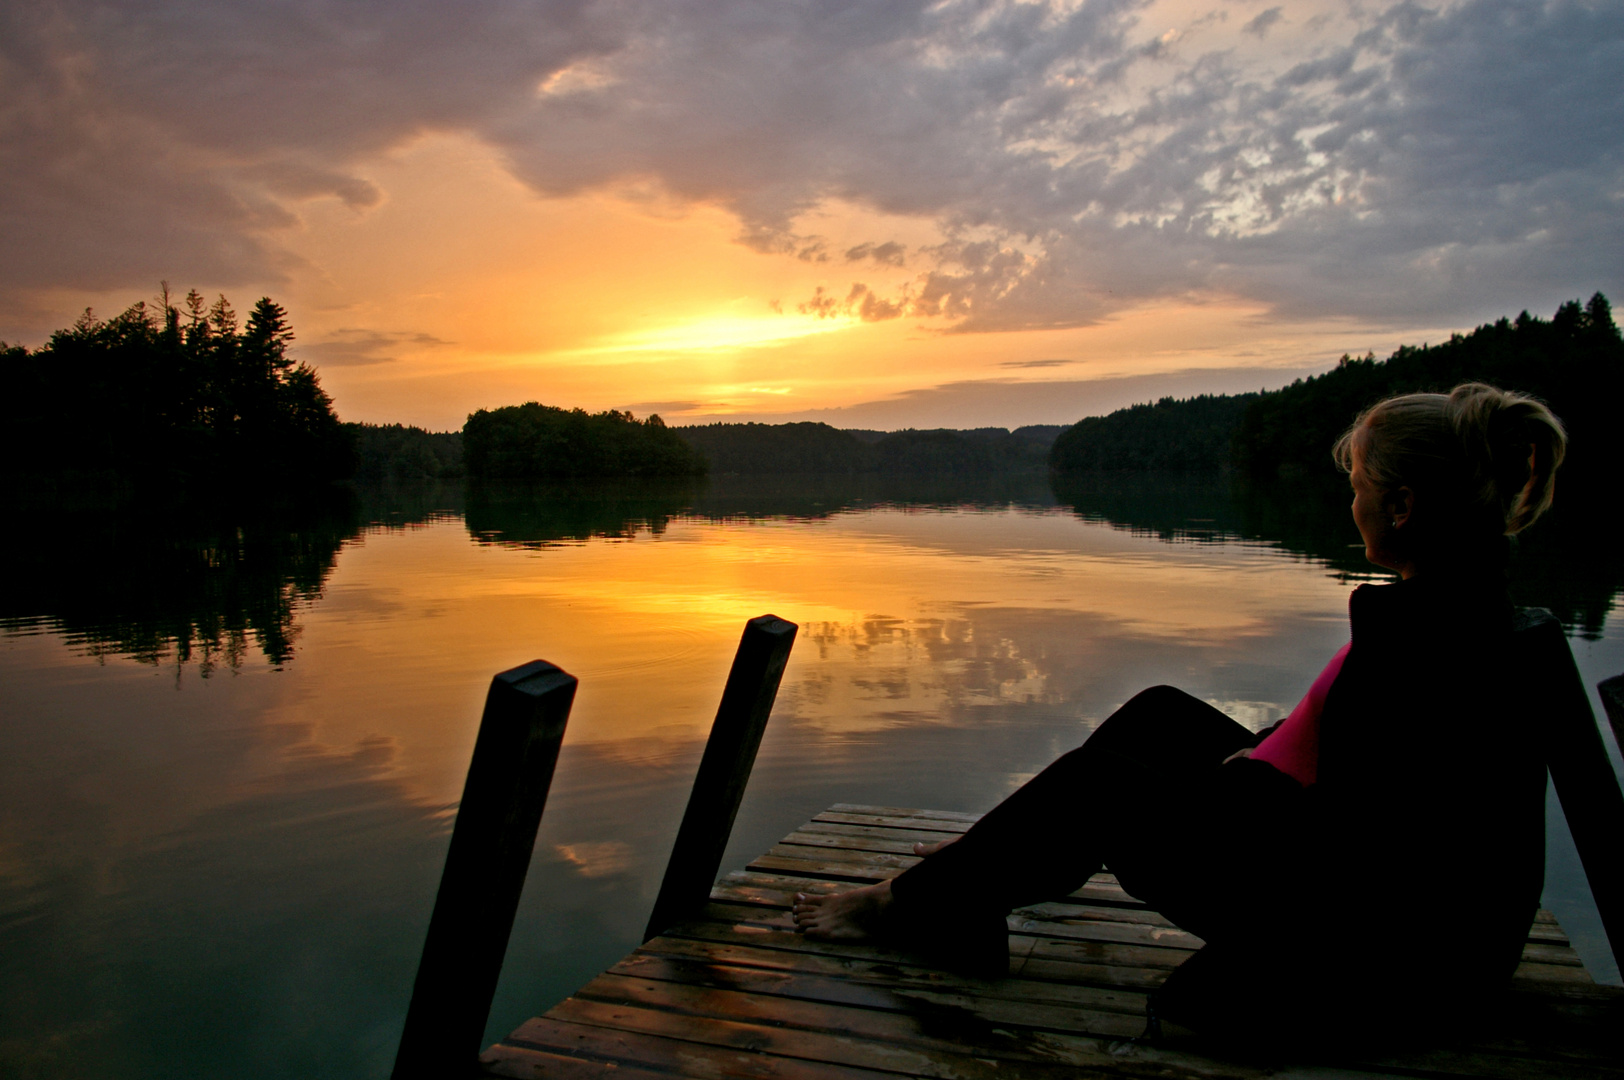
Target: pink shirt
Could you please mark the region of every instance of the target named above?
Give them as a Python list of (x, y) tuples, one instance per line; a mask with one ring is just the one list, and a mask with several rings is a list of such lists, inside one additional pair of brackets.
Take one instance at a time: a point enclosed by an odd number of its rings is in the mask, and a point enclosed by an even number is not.
[(1250, 757), (1267, 763), (1296, 780), (1305, 787), (1315, 783), (1317, 776), (1319, 721), (1329, 689), (1339, 673), (1352, 643), (1339, 650), (1312, 684), (1307, 693), (1283, 723), (1252, 750)]

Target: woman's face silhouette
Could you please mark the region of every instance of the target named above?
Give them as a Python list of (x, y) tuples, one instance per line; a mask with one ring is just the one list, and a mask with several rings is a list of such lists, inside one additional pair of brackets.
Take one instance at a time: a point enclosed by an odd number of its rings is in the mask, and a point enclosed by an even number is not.
[(1406, 580), (1415, 573), (1413, 558), (1408, 549), (1405, 528), (1410, 522), (1414, 498), (1413, 492), (1407, 486), (1385, 491), (1378, 488), (1364, 471), (1361, 451), (1355, 449), (1350, 481), (1353, 491), (1352, 515), (1365, 544), (1365, 556), (1373, 564), (1398, 571)]

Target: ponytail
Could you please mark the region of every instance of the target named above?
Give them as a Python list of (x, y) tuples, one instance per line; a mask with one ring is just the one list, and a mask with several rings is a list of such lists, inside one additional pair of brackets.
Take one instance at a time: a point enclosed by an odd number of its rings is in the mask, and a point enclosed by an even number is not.
[(1383, 400), (1367, 409), (1333, 447), (1333, 456), (1344, 471), (1352, 471), (1356, 453), (1363, 472), (1379, 488), (1390, 491), (1405, 485), (1429, 495), (1460, 531), (1481, 537), (1516, 534), (1534, 522), (1553, 503), (1555, 471), (1565, 457), (1567, 437), (1560, 420), (1539, 400), (1479, 383), (1465, 383), (1448, 394), (1409, 394)]

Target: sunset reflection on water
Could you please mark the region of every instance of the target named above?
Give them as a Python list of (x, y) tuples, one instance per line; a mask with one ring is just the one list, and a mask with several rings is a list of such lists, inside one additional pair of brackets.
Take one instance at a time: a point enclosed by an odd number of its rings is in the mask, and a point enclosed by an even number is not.
[[(493, 673), (541, 656), (579, 677), (580, 688), (490, 1030), (499, 1035), (581, 984), (635, 945), (654, 894), (743, 621), (769, 611), (802, 627), (727, 858), (732, 867), (835, 800), (985, 810), (1145, 686), (1172, 682), (1256, 728), (1283, 716), (1346, 635), (1346, 577), (1268, 543), (1230, 539), (1177, 543), (1037, 504), (958, 508), (894, 506), (779, 519), (683, 514), (586, 540), (466, 524), (461, 512), (425, 516), (411, 528), (371, 528), (343, 544), (318, 596), (295, 612), (294, 656), (278, 669), (257, 655), (205, 681), (172, 655), (142, 664), (105, 645), (75, 645), (47, 618), (16, 621), (0, 640), (6, 722), (0, 754), (0, 902), (7, 1045), (56, 1062), (40, 1075), (184, 1073), (246, 1039), (250, 1074), (383, 1074), (391, 1057), (486, 686)], [(1575, 649), (1589, 683), (1624, 668), (1624, 644), (1611, 618), (1602, 636)], [(1553, 889), (1573, 893), (1572, 872), (1554, 864)], [(102, 1065), (112, 1044), (135, 1046), (119, 1065)]]

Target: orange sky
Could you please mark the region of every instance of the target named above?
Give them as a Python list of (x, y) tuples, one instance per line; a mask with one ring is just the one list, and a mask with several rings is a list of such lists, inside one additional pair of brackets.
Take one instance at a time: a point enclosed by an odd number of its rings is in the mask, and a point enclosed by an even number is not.
[(1616, 202), (1616, 103), (1624, 94), (1609, 43), (1624, 39), (1624, 21), (1602, 8), (1553, 5), (1509, 23), (1489, 0), (1394, 12), (1323, 0), (1287, 7), (1163, 0), (1117, 6), (1056, 0), (789, 9), (753, 0), (671, 5), (586, 3), (577, 16), (507, 0), (450, 18), (328, 9), (323, 20), (279, 20), (236, 0), (198, 7), (19, 19), (15, 71), (0, 86), (19, 106), (0, 118), (9, 167), (0, 179), (0, 337), (34, 346), (89, 304), (106, 316), (170, 283), (229, 295), (242, 310), (267, 293), (290, 309), (300, 356), (316, 364), (344, 419), (457, 428), (471, 409), (526, 401), (660, 413), (670, 421), (819, 418), (846, 427), (1057, 424), (1153, 397), (1274, 387), (1352, 353), (1423, 342), (1526, 307), (1537, 313), (1623, 281), (1624, 222)]
[[(283, 232), (285, 279), (235, 287), (227, 293), (242, 310), (264, 289), (289, 308), (298, 339), (294, 352), (315, 364), (345, 420), (457, 429), (471, 410), (531, 400), (571, 407), (659, 412), (675, 424), (724, 419), (805, 419), (811, 412), (885, 401), (919, 388), (982, 381), (1094, 380), (1177, 372), (1172, 383), (1154, 392), (1130, 386), (1107, 409), (1167, 392), (1231, 391), (1285, 383), (1306, 369), (1326, 369), (1343, 351), (1391, 350), (1404, 336), (1342, 317), (1313, 322), (1271, 318), (1263, 303), (1216, 295), (1137, 305), (1085, 327), (953, 333), (950, 318), (922, 317), (873, 322), (845, 312), (821, 318), (797, 309), (820, 288), (844, 298), (855, 279), (878, 290), (905, 284), (921, 266), (832, 267), (784, 253), (760, 253), (739, 242), (740, 222), (724, 209), (626, 185), (568, 198), (540, 197), (514, 178), (494, 151), (462, 136), (426, 136), (357, 170), (384, 194), (378, 206), (357, 209), (329, 197), (303, 202), (296, 227)], [(874, 416), (829, 414), (835, 426), (961, 426), (1075, 422), (1085, 409), (1067, 399), (977, 403), (977, 388), (966, 387), (951, 404), (905, 403)], [(913, 248), (944, 239), (929, 220), (888, 217), (837, 203), (818, 207), (796, 221), (838, 252), (881, 234)], [(109, 315), (135, 299), (122, 290), (74, 298)]]
[[(938, 317), (866, 322), (852, 313), (819, 318), (796, 309), (820, 287), (845, 297), (854, 278), (877, 289), (906, 282), (918, 266), (834, 268), (783, 253), (759, 253), (738, 242), (739, 222), (725, 210), (625, 187), (567, 198), (541, 198), (512, 177), (492, 151), (465, 137), (431, 136), (388, 154), (360, 172), (385, 194), (376, 207), (355, 210), (330, 197), (304, 203), (298, 226), (284, 234), (286, 282), (261, 285), (289, 308), (299, 341), (296, 351), (317, 365), (343, 419), (455, 429), (472, 409), (535, 400), (557, 405), (659, 411), (672, 423), (728, 418), (774, 419), (886, 400), (916, 388), (975, 381), (1091, 380), (1177, 371), (1172, 393), (1279, 385), (1308, 368), (1324, 369), (1343, 351), (1390, 350), (1403, 336), (1344, 318), (1310, 322), (1271, 318), (1260, 302), (1214, 296), (1139, 305), (1078, 328), (949, 333), (953, 321)], [(1079, 418), (1068, 401), (988, 403), (932, 416), (929, 405), (903, 406), (872, 421), (832, 413), (836, 426), (911, 426), (1072, 422)], [(840, 250), (880, 234), (914, 247), (942, 240), (929, 221), (888, 218), (837, 203), (811, 212), (798, 221)], [(132, 299), (112, 292), (87, 299), (108, 314)], [(229, 294), (244, 309), (257, 290), (237, 286)], [(1268, 369), (1235, 382), (1233, 369)]]

